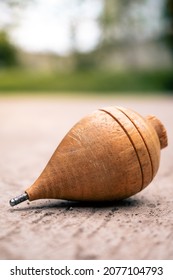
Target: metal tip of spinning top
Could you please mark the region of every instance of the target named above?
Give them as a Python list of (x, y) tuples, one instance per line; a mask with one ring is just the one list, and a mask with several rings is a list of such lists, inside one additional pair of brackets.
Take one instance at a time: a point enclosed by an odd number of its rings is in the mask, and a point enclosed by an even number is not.
[(10, 200), (9, 202), (12, 207), (22, 202), (28, 200), (26, 199), (30, 199), (29, 198), (27, 193), (23, 193), (25, 194), (22, 194)]

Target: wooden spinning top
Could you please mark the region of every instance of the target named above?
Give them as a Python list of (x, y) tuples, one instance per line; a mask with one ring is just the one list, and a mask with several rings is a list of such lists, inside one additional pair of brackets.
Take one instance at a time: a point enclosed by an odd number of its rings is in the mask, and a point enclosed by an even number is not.
[(26, 189), (25, 193), (11, 200), (9, 205), (13, 206), (27, 199), (32, 200), (48, 198), (72, 200), (88, 200), (92, 201), (117, 200), (127, 198), (137, 193), (146, 187), (153, 179), (159, 167), (160, 155), (160, 149), (167, 147), (167, 137), (165, 128), (155, 116), (149, 116), (144, 118), (134, 111), (125, 108), (113, 106), (98, 110), (87, 116), (81, 120), (72, 128), (59, 145), (52, 156), (44, 170), (32, 186)]

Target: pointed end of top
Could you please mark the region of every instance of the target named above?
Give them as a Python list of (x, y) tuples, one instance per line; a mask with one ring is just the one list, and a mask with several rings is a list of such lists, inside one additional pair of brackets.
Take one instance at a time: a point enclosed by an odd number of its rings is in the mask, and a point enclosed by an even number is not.
[(147, 116), (146, 118), (154, 128), (158, 136), (160, 143), (160, 145), (161, 149), (162, 149), (168, 146), (168, 141), (167, 134), (166, 130), (164, 126), (159, 119), (158, 119), (154, 116), (152, 115)]
[(10, 207), (11, 205), (12, 207), (22, 202), (27, 200), (28, 199), (29, 199), (28, 195), (29, 194), (25, 193), (21, 195), (11, 199), (9, 202), (10, 203)]

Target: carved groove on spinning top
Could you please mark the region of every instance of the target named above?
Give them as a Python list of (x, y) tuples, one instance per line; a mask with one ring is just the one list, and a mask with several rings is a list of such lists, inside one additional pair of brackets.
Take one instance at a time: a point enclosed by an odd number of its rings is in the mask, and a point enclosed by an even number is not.
[[(142, 167), (142, 163), (141, 162), (136, 148), (134, 143), (133, 142), (133, 141), (128, 133), (128, 132), (118, 119), (112, 114), (109, 112), (103, 109), (99, 109), (99, 111), (102, 111), (111, 116), (121, 127), (126, 134), (133, 147), (137, 157), (139, 164), (141, 172), (141, 176), (142, 182), (140, 189), (141, 190), (143, 189), (144, 181), (144, 176)], [(117, 109), (120, 111), (118, 107)], [(132, 121), (130, 120), (132, 123), (134, 125)], [(122, 113), (124, 113), (123, 111)], [(136, 126), (135, 127), (136, 129)]]
[(154, 172), (153, 169), (153, 165), (151, 155), (145, 140), (142, 134), (136, 125), (133, 121), (133, 119), (132, 119), (119, 107), (116, 108), (123, 113), (125, 116), (126, 114), (126, 116), (133, 124), (137, 130), (139, 134), (141, 137), (141, 138), (143, 141), (149, 156), (151, 165), (152, 175), (152, 179), (153, 177)]

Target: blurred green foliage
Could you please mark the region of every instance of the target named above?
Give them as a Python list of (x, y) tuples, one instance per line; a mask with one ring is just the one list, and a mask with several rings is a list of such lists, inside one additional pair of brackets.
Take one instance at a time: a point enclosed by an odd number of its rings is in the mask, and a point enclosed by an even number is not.
[[(138, 36), (142, 29), (144, 23), (141, 17), (135, 17), (132, 11), (135, 3), (144, 7), (148, 0), (108, 0), (103, 0), (103, 7), (97, 20), (101, 31), (101, 34), (97, 45), (94, 50), (84, 53), (80, 53), (76, 47), (76, 29), (78, 25), (72, 25), (71, 31), (73, 49), (68, 59), (66, 60), (61, 59), (59, 64), (64, 66), (62, 68), (54, 67), (53, 63), (57, 61), (57, 66), (59, 57), (54, 57), (50, 61), (48, 55), (42, 56), (41, 59), (36, 55), (31, 58), (28, 54), (17, 49), (10, 41), (5, 31), (0, 31), (0, 94), (13, 92), (16, 93), (31, 92), (46, 93), (53, 92), (60, 93), (64, 92), (87, 93), (109, 93), (113, 94), (117, 92), (137, 93), (140, 92), (173, 92), (173, 70), (170, 65), (166, 68), (161, 62), (158, 68), (154, 63), (154, 59), (161, 61), (162, 50), (157, 58), (153, 57), (153, 66), (150, 69), (150, 63), (147, 69), (135, 64), (140, 58), (136, 53), (132, 55), (128, 55), (125, 64), (128, 67), (120, 68), (104, 67), (104, 62), (118, 64), (117, 56), (127, 54), (128, 49), (133, 49), (137, 42)], [(148, 44), (152, 42), (155, 49), (161, 43), (166, 43), (173, 55), (173, 0), (165, 0), (164, 5), (164, 18), (167, 23), (163, 27), (164, 32), (156, 35), (149, 39)], [(34, 3), (34, 0), (29, 0), (25, 1), (19, 0), (9, 0), (1, 1), (4, 5), (4, 1), (10, 11), (16, 7), (22, 12), (25, 7), (30, 3)], [(152, 61), (152, 56), (148, 52), (147, 57), (151, 57)], [(48, 65), (48, 68), (43, 69), (44, 65)], [(124, 69), (124, 71), (119, 71), (115, 69)], [(81, 0), (77, 2), (85, 2), (85, 0)], [(18, 56), (20, 61), (20, 66), (18, 60)], [(137, 51), (141, 50), (140, 46)], [(115, 27), (118, 32), (115, 32)], [(170, 51), (164, 50), (168, 53)]]
[(18, 70), (12, 69), (14, 70), (2, 71), (0, 73), (0, 92), (22, 92), (39, 92), (48, 94), (50, 92), (60, 93), (65, 92), (71, 92), (80, 93), (84, 92), (89, 93), (97, 92), (102, 93), (110, 93), (123, 92), (123, 91), (132, 93), (133, 92), (171, 92), (173, 88), (172, 70), (163, 71), (159, 70), (155, 71), (141, 71), (119, 72), (90, 71), (84, 71), (68, 73), (54, 73), (52, 74), (26, 71), (18, 69)]
[(167, 45), (170, 49), (173, 55), (173, 0), (166, 0), (164, 10), (164, 16), (166, 20), (166, 26), (167, 26), (165, 34), (164, 33), (164, 38), (163, 38)]
[(5, 67), (14, 66), (18, 64), (17, 61), (17, 50), (10, 42), (7, 33), (5, 31), (1, 31), (0, 34), (0, 68)]

